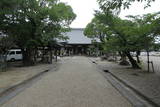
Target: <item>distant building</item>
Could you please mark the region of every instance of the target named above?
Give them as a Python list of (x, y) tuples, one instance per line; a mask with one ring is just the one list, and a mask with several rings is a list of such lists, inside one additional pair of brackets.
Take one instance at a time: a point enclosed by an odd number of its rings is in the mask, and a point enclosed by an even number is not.
[(91, 38), (87, 38), (84, 34), (84, 29), (82, 28), (74, 28), (69, 32), (65, 33), (65, 36), (69, 37), (69, 38), (64, 44), (63, 50), (65, 50), (65, 53), (71, 55), (69, 54), (84, 55), (89, 54), (89, 50), (88, 52), (89, 47), (93, 46), (92, 45), (92, 40)]
[(73, 28), (71, 31), (66, 33), (65, 35), (69, 37), (68, 41), (67, 39), (68, 44), (83, 44), (81, 45), (86, 44), (92, 44), (92, 39), (89, 38), (84, 35), (84, 29), (82, 28)]

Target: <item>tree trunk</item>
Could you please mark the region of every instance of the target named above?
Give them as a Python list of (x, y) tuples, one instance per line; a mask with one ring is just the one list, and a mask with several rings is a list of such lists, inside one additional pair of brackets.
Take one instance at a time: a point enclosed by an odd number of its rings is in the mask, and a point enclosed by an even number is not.
[(41, 62), (44, 62), (44, 52), (45, 54), (44, 50), (45, 50), (43, 45), (42, 51)]
[(52, 51), (52, 47), (50, 47), (50, 64), (52, 64), (52, 59), (53, 55)]
[(57, 57), (58, 53), (58, 49), (56, 47), (55, 55), (56, 53), (56, 63), (58, 61)]
[(120, 51), (118, 52), (120, 56), (120, 60), (124, 59), (122, 58), (123, 56), (121, 52)]
[(37, 61), (38, 51), (37, 47), (34, 51), (34, 62), (36, 65)]
[(137, 69), (141, 69), (139, 65), (137, 64), (136, 60), (134, 60), (130, 53), (131, 52), (126, 51), (128, 52), (125, 52), (125, 53), (129, 60), (132, 65), (132, 68)]
[(137, 63), (140, 63), (139, 54), (140, 56), (140, 51), (136, 51), (136, 53)]
[(120, 56), (121, 56), (120, 63), (118, 64), (126, 66), (130, 65), (126, 58), (126, 56), (124, 52), (119, 52)]
[(30, 66), (34, 65), (34, 56), (32, 54), (32, 49), (26, 48), (28, 49), (23, 50), (25, 49), (22, 49), (23, 61), (23, 65), (26, 66)]

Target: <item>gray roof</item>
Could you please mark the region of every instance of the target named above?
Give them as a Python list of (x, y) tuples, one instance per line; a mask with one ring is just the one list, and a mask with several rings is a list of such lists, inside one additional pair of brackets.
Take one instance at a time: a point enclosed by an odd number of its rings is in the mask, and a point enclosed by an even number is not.
[(83, 34), (84, 30), (83, 28), (75, 28), (71, 29), (71, 31), (64, 34), (64, 35), (69, 37), (68, 41), (67, 39), (68, 44), (91, 44), (92, 43), (92, 39), (88, 38)]

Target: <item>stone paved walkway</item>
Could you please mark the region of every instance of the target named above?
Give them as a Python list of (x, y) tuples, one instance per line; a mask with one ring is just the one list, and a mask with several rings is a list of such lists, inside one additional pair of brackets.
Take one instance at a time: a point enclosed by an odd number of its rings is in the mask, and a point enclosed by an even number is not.
[(35, 83), (34, 84), (34, 85), (29, 88), (28, 88), (13, 98), (1, 107), (132, 107), (132, 105), (114, 88), (111, 85), (98, 71), (94, 64), (92, 64), (88, 58), (78, 56), (80, 57), (71, 57), (66, 59), (62, 61), (62, 64), (60, 68), (57, 72), (50, 72), (40, 80)]

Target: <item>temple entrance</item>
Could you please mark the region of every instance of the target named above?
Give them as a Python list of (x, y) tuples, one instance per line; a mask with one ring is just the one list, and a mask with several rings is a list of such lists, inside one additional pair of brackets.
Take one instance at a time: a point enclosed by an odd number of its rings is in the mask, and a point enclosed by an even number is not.
[(88, 52), (87, 51), (88, 47), (89, 49), (90, 44), (69, 44), (68, 48), (65, 48), (69, 51), (67, 52), (70, 53), (73, 55), (87, 55)]

